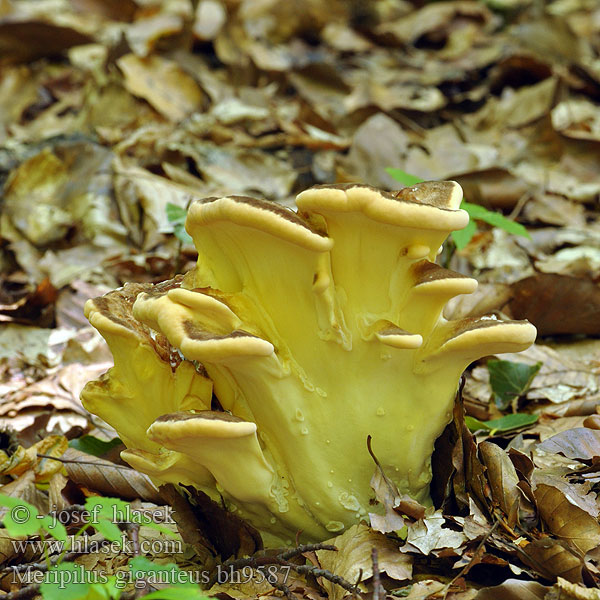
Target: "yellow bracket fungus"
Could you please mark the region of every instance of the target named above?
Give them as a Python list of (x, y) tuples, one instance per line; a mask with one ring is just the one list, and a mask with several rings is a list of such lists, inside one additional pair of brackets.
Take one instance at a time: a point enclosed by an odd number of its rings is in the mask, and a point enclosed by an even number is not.
[(459, 208), (463, 191), (455, 182), (427, 182), (390, 194), (362, 185), (315, 186), (297, 196), (298, 214), (271, 202), (242, 197), (210, 198), (192, 203), (185, 225), (199, 252), (197, 268), (179, 278), (153, 286), (132, 284), (86, 304), (86, 315), (111, 346), (116, 365), (101, 380), (88, 384), (82, 395), (85, 406), (116, 428), (128, 448), (122, 458), (157, 480), (196, 486), (214, 498), (223, 497), (228, 506), (269, 536), (267, 543), (290, 542), (300, 529), (307, 540), (325, 540), (372, 512), (370, 481), (375, 466), (365, 443), (370, 434), (380, 465), (400, 490), (423, 502), (429, 502), (430, 460), (435, 441), (449, 421), (459, 377), (468, 364), (484, 355), (524, 350), (535, 340), (536, 330), (529, 322), (502, 321), (492, 317), (448, 321), (441, 316), (444, 306), (453, 296), (473, 292), (478, 282), (434, 264), (438, 250), (450, 231), (467, 226), (468, 214)]

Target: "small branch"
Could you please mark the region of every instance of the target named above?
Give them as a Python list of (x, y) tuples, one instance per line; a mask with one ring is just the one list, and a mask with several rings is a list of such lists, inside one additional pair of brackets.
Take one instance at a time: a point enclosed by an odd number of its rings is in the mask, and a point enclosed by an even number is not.
[(378, 553), (376, 547), (372, 547), (371, 555), (373, 574), (373, 600), (380, 600), (380, 592), (381, 584), (379, 567), (378, 562)]
[(2, 600), (27, 600), (34, 597), (39, 594), (40, 584), (33, 584), (12, 592), (10, 592), (2, 596)]
[[(0, 578), (13, 573), (25, 572), (29, 570), (35, 570), (43, 572), (47, 571), (49, 567), (47, 562), (32, 563), (28, 563), (5, 567), (0, 572)], [(60, 562), (71, 562), (76, 558), (82, 555), (82, 552), (69, 552), (62, 557), (59, 555), (52, 557), (50, 561), (51, 565), (49, 566), (53, 566)], [(2, 600), (6, 597), (5, 596), (1, 596)]]
[(468, 564), (464, 566), (458, 574), (445, 586), (442, 598), (445, 600), (452, 585), (460, 578), (467, 574), (472, 567), (479, 562), (481, 553), (485, 546), (485, 544), (489, 538), (501, 522), (497, 520), (490, 529), (484, 536), (478, 545), (471, 559)]
[[(324, 569), (311, 565), (298, 565), (288, 560), (300, 556), (306, 552), (312, 552), (320, 550), (337, 551), (336, 546), (324, 544), (305, 544), (292, 549), (280, 549), (276, 555), (263, 555), (228, 560), (221, 564), (213, 574), (207, 584), (211, 588), (218, 580), (219, 571), (227, 570), (236, 571), (248, 567), (256, 570), (269, 565), (276, 565), (288, 568), (299, 574), (311, 575), (315, 577), (321, 577), (357, 596), (357, 585), (349, 582), (342, 577)], [(291, 591), (285, 584), (266, 578), (274, 588), (283, 592), (289, 600), (295, 600)]]
[(277, 555), (284, 560), (288, 560), (294, 557), (298, 556), (307, 552), (312, 552), (320, 550), (337, 551), (337, 546), (320, 543), (316, 544), (310, 544), (300, 545), (295, 548)]
[(141, 550), (139, 538), (140, 524), (138, 523), (128, 523), (124, 526), (129, 535), (132, 542), (133, 552), (134, 556), (141, 556)]

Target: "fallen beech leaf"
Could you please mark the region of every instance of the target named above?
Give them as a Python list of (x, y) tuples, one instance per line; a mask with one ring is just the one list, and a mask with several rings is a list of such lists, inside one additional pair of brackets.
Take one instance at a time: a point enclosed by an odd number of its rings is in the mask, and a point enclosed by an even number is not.
[(58, 54), (73, 46), (91, 43), (93, 39), (89, 36), (79, 32), (69, 27), (65, 27), (35, 19), (19, 21), (8, 18), (0, 22), (0, 55), (2, 59), (12, 62), (26, 62), (39, 58)]
[(114, 496), (129, 500), (140, 498), (158, 504), (162, 504), (160, 493), (148, 477), (128, 467), (116, 464), (70, 448), (65, 451), (62, 457), (65, 461), (64, 467), (69, 477), (74, 483), (110, 496)]
[(513, 209), (517, 204), (529, 191), (529, 187), (521, 180), (515, 177), (506, 170), (498, 168), (491, 168), (471, 173), (458, 175), (455, 179), (463, 188), (465, 197), (471, 202), (495, 209)]
[[(0, 487), (0, 494), (2, 494), (23, 500), (34, 506), (42, 514), (47, 513), (49, 508), (48, 498), (35, 484), (34, 474), (33, 470), (28, 470), (21, 476), (7, 484)], [(6, 514), (7, 509), (1, 508), (0, 515)]]
[(449, 548), (458, 548), (466, 541), (466, 537), (463, 533), (455, 531), (449, 528), (444, 528), (446, 521), (440, 510), (432, 514), (421, 519), (415, 523), (408, 525), (408, 533), (406, 542), (406, 546), (402, 548), (402, 551), (417, 551), (427, 556), (434, 550)]
[(563, 476), (552, 471), (537, 468), (532, 472), (531, 480), (533, 487), (543, 484), (553, 487), (561, 491), (569, 501), (590, 515), (597, 520), (600, 516), (600, 507), (596, 499), (596, 494), (590, 491), (588, 485), (584, 483), (582, 484), (569, 483)]
[(575, 583), (572, 583), (558, 576), (555, 586), (559, 591), (559, 597), (563, 597), (563, 592), (566, 593), (565, 600), (600, 600), (600, 590), (582, 586)]
[[(171, 484), (160, 487), (162, 497), (172, 506), (175, 512), (174, 516), (180, 530), (190, 525), (197, 530), (186, 533), (186, 540), (192, 538), (194, 544), (214, 548), (219, 555), (224, 559), (234, 556), (240, 556), (251, 555), (263, 548), (262, 538), (258, 530), (220, 504), (210, 499), (207, 494), (190, 486), (186, 486), (187, 498), (181, 497), (180, 492)], [(205, 538), (209, 541), (204, 543)]]
[(116, 62), (123, 72), (125, 77), (125, 85), (130, 92), (145, 99), (159, 112), (172, 121), (180, 121), (194, 111), (199, 109), (204, 95), (195, 81), (174, 62), (155, 55), (145, 58), (140, 58), (132, 54), (127, 54)]
[(0, 304), (0, 322), (13, 322), (28, 325), (32, 325), (40, 327), (47, 327), (51, 326), (54, 319), (54, 303), (56, 302), (58, 295), (56, 288), (51, 284), (50, 280), (46, 278), (32, 290), (28, 291), (17, 300), (8, 304)]
[(100, 15), (112, 20), (121, 21), (131, 21), (139, 7), (137, 3), (133, 0), (69, 0), (72, 5), (82, 12), (87, 12)]
[(217, 146), (205, 143), (197, 143), (192, 146), (182, 146), (181, 151), (191, 157), (195, 162), (198, 169), (208, 181), (231, 192), (240, 193), (254, 193), (258, 191), (265, 194), (268, 198), (279, 199), (285, 197), (291, 190), (297, 175), (291, 167), (289, 163), (274, 156), (257, 150), (230, 146)]
[(562, 491), (555, 487), (544, 484), (538, 484), (534, 490), (534, 494), (541, 519), (545, 522), (549, 529), (559, 540), (563, 540), (575, 548), (584, 555), (589, 551), (600, 545), (600, 526), (597, 520), (584, 510), (573, 503), (572, 499)]
[(544, 577), (551, 580), (555, 579), (557, 576), (561, 576), (571, 582), (582, 582), (582, 577), (583, 561), (570, 550), (564, 542), (549, 537), (545, 537), (540, 539), (535, 540), (527, 545), (520, 553), (522, 560)]
[(592, 429), (585, 427), (578, 427), (561, 432), (542, 442), (537, 447), (545, 452), (559, 453), (569, 458), (584, 460), (590, 460), (595, 457), (600, 455), (600, 430)]
[[(580, 340), (575, 347), (580, 350), (573, 352), (565, 352), (571, 346), (563, 344), (553, 347), (542, 345), (534, 345), (522, 353), (505, 354), (501, 356), (505, 360), (523, 362), (532, 366), (541, 361), (542, 366), (526, 394), (527, 400), (538, 400), (549, 401), (555, 404), (564, 404), (570, 400), (582, 398), (593, 399), (600, 387), (600, 377), (594, 362), (600, 348), (600, 342), (589, 340), (583, 345)], [(476, 378), (483, 382), (487, 376), (487, 370), (476, 367)], [(587, 351), (581, 355), (583, 347)], [(558, 433), (558, 429), (552, 433)]]
[(410, 142), (410, 138), (397, 122), (384, 114), (378, 113), (368, 119), (357, 129), (347, 158), (344, 162), (344, 168), (354, 177), (369, 184), (387, 189), (394, 189), (399, 187), (397, 180), (389, 173), (387, 168), (392, 166), (403, 165), (406, 159), (406, 148)]
[(126, 36), (130, 47), (136, 55), (144, 57), (151, 53), (159, 40), (176, 34), (181, 32), (183, 25), (183, 20), (182, 16), (166, 12), (162, 12), (149, 17), (137, 19), (134, 24), (126, 29)]
[[(404, 580), (412, 578), (412, 559), (408, 554), (399, 554), (397, 543), (378, 532), (373, 531), (362, 523), (353, 526), (347, 530), (340, 536), (326, 542), (337, 547), (338, 552), (324, 551), (318, 551), (317, 555), (321, 567), (342, 577), (352, 583), (357, 582), (361, 574), (361, 582), (373, 576), (372, 549), (376, 547), (378, 555), (378, 563), (380, 571), (388, 574), (392, 578), (398, 580)], [(349, 592), (329, 581), (323, 579), (321, 583), (328, 593), (330, 600), (340, 600)]]
[(600, 116), (597, 105), (587, 99), (583, 98), (581, 99), (573, 99), (561, 102), (552, 111), (552, 121), (553, 127), (564, 135), (578, 139), (586, 139), (600, 141)]
[[(215, 555), (217, 552), (213, 546), (203, 534), (201, 530), (201, 524), (196, 516), (190, 503), (177, 489), (173, 484), (160, 485), (160, 493), (166, 503), (173, 509), (172, 516), (176, 523), (184, 542), (191, 545), (199, 554), (202, 549), (210, 549)], [(222, 559), (227, 559), (227, 553), (219, 550)]]
[(400, 43), (409, 43), (414, 42), (420, 37), (428, 33), (442, 29), (450, 29), (456, 19), (470, 19), (484, 26), (489, 26), (495, 20), (492, 12), (481, 3), (466, 2), (462, 0), (455, 0), (438, 4), (427, 5), (420, 9), (409, 13), (407, 15), (393, 21), (384, 23), (378, 27), (378, 33), (393, 35)]
[(500, 585), (481, 589), (473, 600), (544, 600), (550, 588), (539, 583), (530, 581), (524, 581), (513, 579), (508, 579)]
[(570, 334), (582, 333), (590, 335), (600, 334), (600, 321), (598, 317), (600, 310), (600, 288), (591, 281), (563, 275), (544, 273), (539, 273), (511, 284), (513, 296), (509, 304), (512, 316), (517, 319), (526, 319), (536, 326), (539, 335)]
[(508, 526), (512, 528), (517, 524), (520, 503), (525, 501), (518, 487), (519, 479), (515, 468), (506, 452), (496, 444), (485, 441), (478, 445), (485, 465), (487, 469), (487, 476), (490, 483), (492, 497), (494, 501), (506, 515)]
[(370, 438), (368, 440), (368, 447), (376, 465), (376, 470), (370, 482), (370, 484), (375, 493), (376, 500), (382, 505), (385, 511), (384, 515), (369, 512), (369, 516), (372, 528), (382, 533), (401, 530), (406, 525), (402, 515), (406, 515), (415, 519), (420, 519), (424, 517), (425, 513), (425, 508), (416, 501), (406, 494), (401, 496), (396, 485), (385, 474), (371, 449)]

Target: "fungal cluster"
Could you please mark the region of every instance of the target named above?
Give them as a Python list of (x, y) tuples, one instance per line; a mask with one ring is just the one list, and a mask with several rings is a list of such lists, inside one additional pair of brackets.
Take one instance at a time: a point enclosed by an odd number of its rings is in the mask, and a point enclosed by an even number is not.
[(467, 364), (485, 355), (523, 350), (535, 340), (536, 329), (527, 322), (503, 321), (488, 317), (447, 322), (441, 312), (450, 298), (475, 291), (477, 281), (436, 265), (437, 251), (450, 232), (467, 226), (469, 216), (459, 208), (463, 192), (455, 182), (427, 182), (389, 194), (364, 185), (315, 186), (297, 196), (298, 213), (267, 201), (235, 196), (198, 200), (191, 205), (185, 225), (199, 253), (197, 267), (183, 276), (155, 285), (132, 284), (86, 303), (86, 315), (109, 343), (116, 365), (99, 380), (88, 384), (81, 395), (85, 406), (116, 429), (128, 449), (121, 454), (129, 464), (157, 480), (194, 486), (225, 503), (266, 535), (266, 543), (289, 543), (301, 529), (305, 541), (327, 539), (372, 513), (370, 481), (375, 467), (365, 441), (371, 435), (373, 450), (386, 475), (406, 494), (428, 503), (433, 445), (449, 420), (459, 379)]

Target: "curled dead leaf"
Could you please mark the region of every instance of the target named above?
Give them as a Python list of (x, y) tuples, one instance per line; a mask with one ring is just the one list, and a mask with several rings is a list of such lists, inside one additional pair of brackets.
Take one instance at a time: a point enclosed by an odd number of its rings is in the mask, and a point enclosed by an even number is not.
[(71, 448), (63, 454), (64, 467), (70, 479), (77, 484), (104, 494), (130, 500), (139, 498), (145, 500), (161, 504), (161, 494), (148, 477), (128, 467), (110, 462)]
[(596, 519), (583, 509), (573, 503), (572, 498), (557, 488), (546, 484), (538, 484), (534, 490), (538, 511), (541, 518), (550, 530), (559, 540), (567, 543), (569, 547), (574, 549), (583, 555), (600, 545), (600, 525)]

